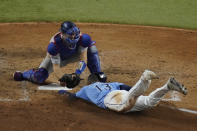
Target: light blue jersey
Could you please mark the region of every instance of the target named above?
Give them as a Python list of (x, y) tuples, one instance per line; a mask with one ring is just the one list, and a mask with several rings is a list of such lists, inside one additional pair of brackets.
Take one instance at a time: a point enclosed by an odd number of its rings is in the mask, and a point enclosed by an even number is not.
[(104, 99), (106, 95), (110, 92), (114, 90), (120, 90), (120, 85), (123, 85), (123, 83), (120, 83), (116, 82), (108, 83), (96, 82), (96, 83), (86, 86), (84, 86), (81, 90), (76, 93), (76, 97), (78, 97), (93, 103), (100, 107), (105, 109), (106, 108), (104, 104)]

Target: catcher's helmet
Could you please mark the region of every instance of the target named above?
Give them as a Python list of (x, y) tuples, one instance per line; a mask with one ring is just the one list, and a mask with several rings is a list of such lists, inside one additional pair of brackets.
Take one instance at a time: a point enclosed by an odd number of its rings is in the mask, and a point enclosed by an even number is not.
[(80, 35), (80, 31), (78, 27), (72, 22), (68, 21), (64, 21), (61, 25), (60, 32), (67, 35), (74, 36), (74, 38), (72, 38), (72, 39), (68, 37), (68, 38), (65, 39), (65, 40), (69, 45), (70, 48), (72, 48), (76, 47), (76, 43), (79, 41)]
[(72, 32), (69, 32), (69, 30), (77, 26), (72, 22), (68, 21), (64, 21), (61, 25), (60, 31), (62, 31), (60, 32), (67, 34)]

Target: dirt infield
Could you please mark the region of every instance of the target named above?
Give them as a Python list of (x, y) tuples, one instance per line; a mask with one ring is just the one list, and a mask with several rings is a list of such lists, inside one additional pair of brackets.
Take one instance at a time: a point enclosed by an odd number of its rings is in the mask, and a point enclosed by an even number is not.
[[(160, 80), (154, 80), (147, 94), (164, 84), (170, 76), (174, 76), (188, 88), (188, 96), (179, 95), (180, 101), (173, 101), (163, 102), (153, 109), (136, 113), (120, 114), (98, 108), (94, 105), (81, 100), (74, 100), (60, 95), (55, 91), (41, 91), (37, 90), (38, 85), (33, 84), (29, 82), (17, 82), (12, 79), (12, 73), (17, 70), (24, 70), (39, 66), (46, 53), (46, 48), (51, 37), (59, 28), (59, 23), (39, 23), (11, 24), (0, 24), (0, 102), (0, 131), (20, 131), (24, 130), (31, 131), (38, 131), (51, 130), (55, 131), (76, 130), (106, 131), (113, 130), (147, 130), (145, 131), (154, 130), (197, 130), (197, 114), (187, 113), (173, 108), (185, 108), (193, 110), (197, 110), (197, 58), (197, 31), (177, 29), (139, 26), (125, 25), (95, 24), (85, 24), (77, 23), (82, 32), (90, 34), (95, 41), (100, 55), (103, 71), (107, 74), (109, 81), (117, 81), (132, 85), (138, 80), (141, 74), (145, 69), (149, 69), (155, 72), (160, 76)], [(71, 63), (65, 70), (70, 73), (74, 71)], [(52, 74), (46, 82), (55, 82), (55, 78)], [(88, 71), (85, 71), (84, 77), (88, 76)], [(85, 85), (87, 81), (83, 81), (80, 86)], [(169, 94), (166, 99), (171, 97)], [(80, 88), (78, 86), (74, 91)]]

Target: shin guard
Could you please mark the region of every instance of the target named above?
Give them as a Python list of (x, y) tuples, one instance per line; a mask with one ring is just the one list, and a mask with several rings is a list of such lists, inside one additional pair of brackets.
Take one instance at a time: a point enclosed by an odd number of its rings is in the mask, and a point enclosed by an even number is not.
[(48, 77), (49, 75), (47, 70), (43, 68), (40, 68), (36, 69), (31, 69), (27, 71), (23, 72), (23, 78), (26, 80), (36, 83), (40, 84), (44, 83), (44, 82)]
[(99, 57), (98, 52), (96, 48), (96, 46), (93, 46), (88, 48), (87, 59), (88, 57), (87, 65), (91, 73), (101, 72), (100, 60)]

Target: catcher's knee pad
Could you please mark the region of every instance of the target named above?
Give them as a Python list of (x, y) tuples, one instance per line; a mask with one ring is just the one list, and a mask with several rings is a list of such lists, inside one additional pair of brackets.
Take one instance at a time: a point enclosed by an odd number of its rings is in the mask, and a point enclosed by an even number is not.
[(23, 72), (23, 78), (26, 80), (28, 80), (32, 82), (40, 84), (44, 83), (44, 82), (48, 77), (49, 75), (47, 70), (43, 68), (39, 68), (37, 69), (31, 69), (27, 71)]
[(107, 76), (102, 72), (96, 72), (98, 73), (93, 73), (88, 76), (88, 84), (94, 83), (97, 82), (106, 82), (107, 80)]
[(91, 73), (100, 72), (101, 72), (100, 60), (99, 57), (97, 49), (95, 45), (92, 46), (88, 48), (87, 58), (88, 62), (87, 60), (87, 65)]

